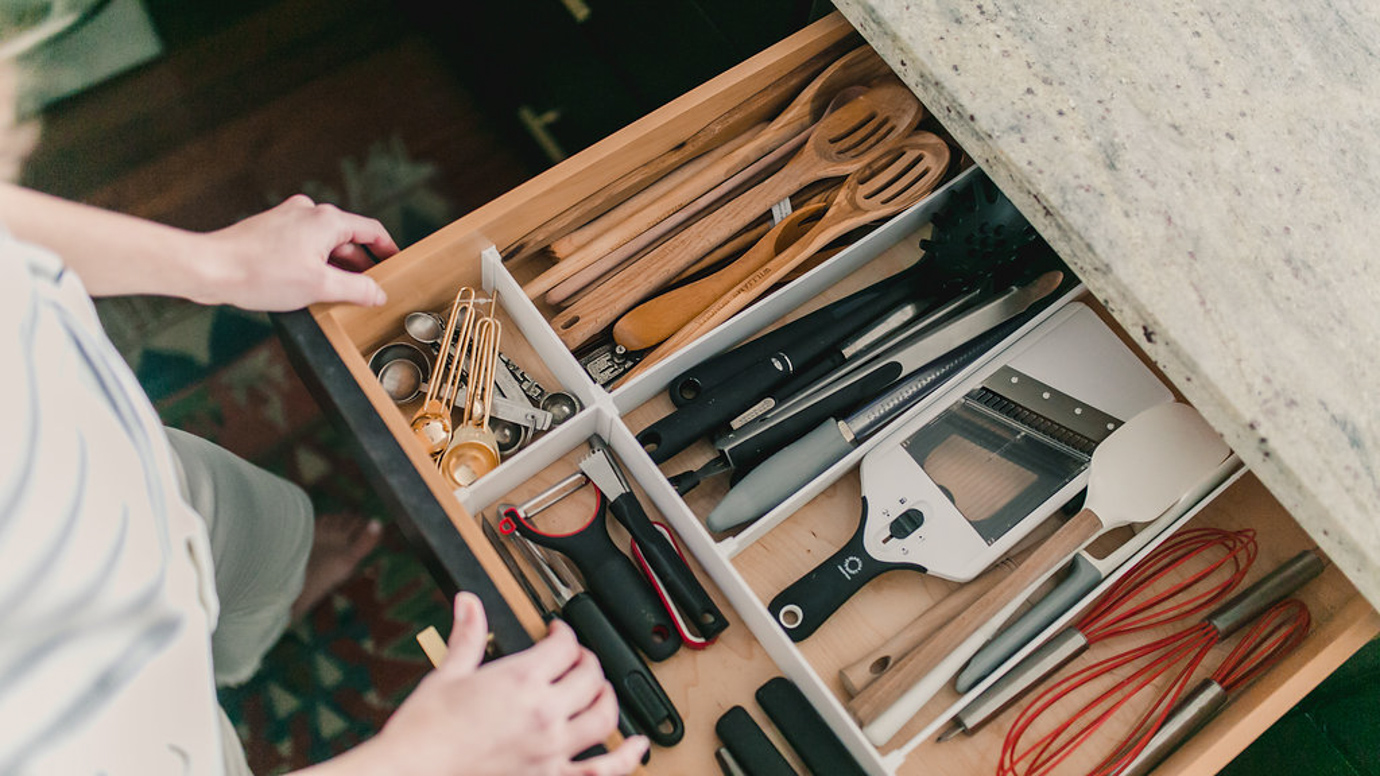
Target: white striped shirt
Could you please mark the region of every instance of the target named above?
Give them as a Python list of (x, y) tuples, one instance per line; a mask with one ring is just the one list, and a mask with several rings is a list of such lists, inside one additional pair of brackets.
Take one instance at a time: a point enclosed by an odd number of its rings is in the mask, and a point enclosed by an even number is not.
[(137, 381), (106, 338), (80, 281), (50, 253), (18, 242), (0, 229), (0, 360), (8, 377), (0, 378), (0, 775), (38, 773), (148, 776), (221, 773), (222, 761), (209, 643), (218, 611), (204, 524), (183, 501), (163, 428)]

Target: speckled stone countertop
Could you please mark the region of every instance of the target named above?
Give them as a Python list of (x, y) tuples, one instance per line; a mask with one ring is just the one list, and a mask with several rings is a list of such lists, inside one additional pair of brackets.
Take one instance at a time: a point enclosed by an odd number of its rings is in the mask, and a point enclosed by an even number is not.
[(837, 5), (1028, 217), (1371, 602), (1380, 607), (1380, 193), (1380, 5), (1367, 0), (1276, 2), (1159, 0), (1112, 4), (1097, 0), (837, 0)]

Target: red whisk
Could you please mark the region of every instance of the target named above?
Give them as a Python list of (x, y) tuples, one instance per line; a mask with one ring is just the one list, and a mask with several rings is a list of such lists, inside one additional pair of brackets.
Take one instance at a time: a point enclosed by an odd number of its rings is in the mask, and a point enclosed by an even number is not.
[(1223, 600), (1240, 585), (1257, 555), (1254, 530), (1231, 531), (1213, 528), (1195, 528), (1171, 536), (1111, 586), (1073, 626), (1054, 636), (956, 714), (952, 725), (940, 738), (941, 742), (961, 732), (973, 732), (1018, 699), (1036, 683), (1082, 653), (1089, 645), (1111, 638), (1171, 624), (1199, 614)]
[[(1125, 776), (1146, 776), (1187, 739), (1219, 713), (1239, 691), (1275, 665), (1302, 643), (1309, 631), (1311, 620), (1307, 605), (1296, 599), (1287, 599), (1271, 608), (1255, 623), (1212, 675), (1203, 681), (1176, 704), (1159, 729), (1124, 769), (1107, 771)], [(1128, 761), (1129, 751), (1118, 757), (1109, 759), (1109, 765)]]
[[(1216, 645), (1322, 571), (1322, 561), (1312, 552), (1305, 551), (1210, 613), (1202, 623), (1109, 657), (1071, 674), (1039, 693), (1015, 720), (1005, 739), (997, 771), (1000, 776), (1032, 776), (1051, 772), (1118, 712), (1131, 706), (1141, 692), (1155, 693), (1122, 740), (1089, 774), (1095, 776), (1118, 774), (1140, 755), (1163, 724), (1208, 653)], [(1043, 713), (1075, 691), (1107, 675), (1118, 674), (1125, 670), (1132, 672), (1098, 695), (1050, 732), (1021, 749), (1021, 740)], [(1256, 647), (1237, 648), (1242, 654), (1227, 658), (1224, 677), (1235, 686), (1251, 680), (1270, 663), (1245, 657), (1256, 654)], [(1282, 654), (1280, 647), (1292, 648), (1289, 633), (1298, 629), (1294, 624), (1283, 630), (1267, 623), (1262, 632), (1268, 654)]]

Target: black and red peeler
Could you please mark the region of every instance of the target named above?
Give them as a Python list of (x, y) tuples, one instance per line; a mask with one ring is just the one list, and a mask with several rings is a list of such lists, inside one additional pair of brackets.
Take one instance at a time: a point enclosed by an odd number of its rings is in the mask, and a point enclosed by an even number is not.
[(579, 489), (588, 481), (583, 473), (576, 473), (524, 505), (503, 507), (498, 527), (505, 535), (515, 532), (534, 543), (561, 553), (571, 560), (584, 578), (588, 591), (621, 633), (651, 660), (660, 661), (672, 656), (683, 643), (672, 617), (628, 556), (619, 551), (609, 535), (604, 519), (607, 501), (603, 493), (595, 489), (595, 505), (588, 520), (574, 531), (561, 534), (545, 533), (531, 523), (532, 516)]

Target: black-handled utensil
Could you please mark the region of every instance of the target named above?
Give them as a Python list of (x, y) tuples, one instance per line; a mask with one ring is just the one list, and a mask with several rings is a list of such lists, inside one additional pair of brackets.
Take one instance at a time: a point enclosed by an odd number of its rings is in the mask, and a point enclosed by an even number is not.
[(685, 561), (664, 534), (653, 525), (602, 439), (596, 436), (590, 439), (591, 454), (580, 462), (579, 467), (609, 502), (609, 509), (616, 520), (626, 528), (649, 567), (665, 587), (675, 605), (686, 614), (696, 631), (708, 640), (728, 627), (728, 621)]
[[(770, 511), (915, 404), (932, 394), (956, 373), (972, 364), (1021, 326), (1028, 318), (1028, 312), (1004, 323), (894, 382), (883, 364), (858, 385), (871, 394), (864, 407), (860, 402), (822, 402), (801, 405), (796, 411), (715, 440), (722, 456), (737, 465), (733, 486), (706, 518), (706, 524), (712, 531), (724, 531), (756, 519)], [(846, 416), (838, 412), (822, 413), (821, 408), (847, 405), (861, 408)], [(784, 425), (790, 433), (776, 430)]]
[(861, 323), (853, 319), (859, 315), (870, 316), (897, 293), (894, 282), (882, 281), (846, 297), (691, 367), (674, 379), (666, 389), (671, 400), (678, 407), (692, 402), (709, 389), (737, 376), (747, 366), (764, 360), (787, 344), (821, 336), (835, 336), (841, 328), (846, 330)]
[[(805, 407), (784, 422), (774, 424), (753, 435), (734, 439), (731, 444), (721, 448), (719, 455), (697, 469), (672, 476), (667, 479), (682, 495), (709, 477), (729, 472), (741, 476), (802, 436), (822, 421), (872, 398), (898, 377), (890, 368), (883, 368), (842, 390), (824, 397), (820, 401)], [(725, 530), (733, 526), (709, 523), (710, 530)]]
[(741, 769), (750, 776), (796, 776), (796, 772), (756, 722), (742, 706), (733, 706), (716, 721), (715, 731)]
[(908, 569), (925, 573), (926, 569), (918, 564), (896, 563), (879, 559), (869, 552), (864, 544), (866, 531), (870, 524), (867, 518), (867, 498), (862, 498), (862, 516), (853, 536), (829, 558), (819, 563), (809, 572), (776, 595), (768, 605), (768, 610), (794, 642), (799, 642), (813, 634), (823, 622), (869, 581), (888, 571)]
[(564, 534), (548, 534), (535, 527), (521, 508), (509, 506), (502, 509), (499, 530), (508, 535), (515, 531), (535, 544), (560, 552), (571, 560), (579, 570), (592, 597), (597, 601), (624, 636), (652, 660), (660, 661), (670, 657), (681, 647), (682, 640), (670, 616), (628, 556), (619, 551), (608, 534), (604, 519), (607, 502), (603, 494), (596, 491), (596, 504), (590, 519), (580, 529)]
[(537, 569), (560, 609), (561, 618), (569, 624), (580, 642), (594, 653), (599, 660), (605, 676), (613, 686), (623, 713), (635, 729), (660, 746), (673, 746), (684, 737), (684, 724), (677, 710), (648, 666), (617, 630), (601, 608), (589, 594), (579, 590), (575, 581), (560, 574), (550, 562), (523, 537), (516, 537), (514, 544), (530, 565)]
[(846, 747), (796, 685), (784, 677), (774, 677), (756, 691), (757, 702), (812, 774), (823, 776), (865, 776), (865, 772)]
[[(544, 621), (548, 623), (558, 618), (557, 612), (547, 605), (533, 586), (526, 573), (519, 567), (502, 538), (490, 523), (480, 515), (479, 519), (484, 535), (495, 549), (508, 571), (518, 582), (534, 606), (542, 615)], [(618, 731), (626, 738), (644, 734), (628, 714), (621, 696), (619, 702)], [(598, 657), (606, 678), (610, 680), (608, 665), (619, 663), (611, 653), (607, 662), (600, 650), (586, 640), (572, 624), (578, 640)], [(519, 538), (514, 543), (534, 567), (538, 567), (541, 563), (524, 539)], [(576, 755), (575, 760), (582, 760), (607, 753), (607, 749), (600, 743)], [(547, 588), (560, 606), (557, 590), (547, 581)], [(646, 765), (650, 759), (650, 749), (643, 754), (641, 762)], [(621, 650), (637, 655), (624, 641)]]
[[(868, 304), (857, 304), (832, 319), (827, 326), (793, 330), (789, 337), (780, 334), (805, 319), (744, 345), (753, 352), (752, 358), (732, 360), (735, 368), (731, 379), (723, 379), (710, 388), (699, 387), (694, 399), (682, 402), (676, 410), (642, 430), (636, 437), (654, 461), (663, 463), (715, 429), (754, 414), (764, 398), (806, 373), (810, 382), (837, 367), (895, 329), (904, 327), (910, 319), (893, 320), (901, 307), (913, 307), (915, 315), (926, 315), (941, 304), (942, 298), (921, 298), (905, 303), (917, 293), (908, 283), (894, 279), (912, 271), (907, 269), (880, 284), (881, 288), (866, 297)], [(770, 337), (773, 348), (769, 350), (756, 343)], [(671, 395), (683, 394), (685, 388), (672, 385)]]

